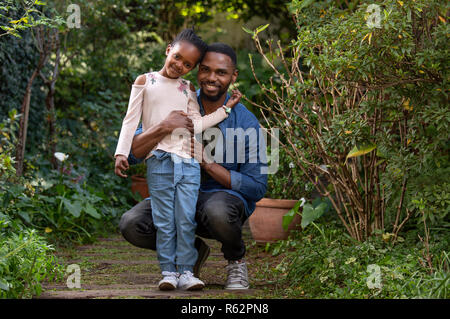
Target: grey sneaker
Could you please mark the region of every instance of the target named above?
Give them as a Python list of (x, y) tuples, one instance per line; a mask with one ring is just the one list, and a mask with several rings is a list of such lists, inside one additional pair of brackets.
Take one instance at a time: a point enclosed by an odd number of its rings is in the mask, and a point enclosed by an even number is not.
[(239, 261), (229, 261), (226, 267), (228, 274), (227, 281), (224, 289), (249, 289), (248, 273), (246, 264), (244, 260)]
[(178, 288), (182, 290), (194, 291), (195, 290), (202, 290), (205, 286), (205, 284), (199, 279), (194, 276), (192, 272), (188, 271), (184, 271), (183, 274), (180, 275), (178, 283)]
[(198, 251), (198, 257), (196, 262), (193, 268), (194, 276), (198, 278), (200, 277), (200, 271), (202, 266), (203, 266), (207, 259), (210, 253), (210, 248), (203, 240), (198, 237), (196, 237), (195, 242), (195, 247)]

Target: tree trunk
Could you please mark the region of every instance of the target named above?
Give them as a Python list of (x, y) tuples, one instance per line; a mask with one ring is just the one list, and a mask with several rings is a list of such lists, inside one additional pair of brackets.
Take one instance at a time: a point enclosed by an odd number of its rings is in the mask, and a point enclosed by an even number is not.
[(42, 69), (45, 65), (51, 52), (53, 43), (53, 39), (46, 41), (46, 36), (49, 36), (44, 31), (44, 27), (37, 27), (35, 36), (36, 40), (35, 44), (40, 54), (39, 61), (34, 71), (27, 84), (22, 104), (21, 111), (22, 116), (19, 123), (19, 133), (18, 144), (16, 150), (16, 176), (22, 176), (23, 174), (24, 155), (25, 153), (27, 132), (30, 106), (31, 92), (33, 83), (37, 75), (39, 75)]
[(24, 157), (26, 142), (28, 123), (30, 103), (32, 85), (37, 75), (42, 67), (41, 60), (38, 65), (28, 82), (22, 104), (21, 111), (22, 116), (19, 123), (19, 131), (18, 144), (16, 150), (16, 176), (23, 176), (23, 169)]

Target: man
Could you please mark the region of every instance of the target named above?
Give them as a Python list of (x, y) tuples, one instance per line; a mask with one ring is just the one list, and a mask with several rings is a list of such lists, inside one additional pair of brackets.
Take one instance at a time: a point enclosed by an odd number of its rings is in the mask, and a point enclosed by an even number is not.
[[(267, 175), (262, 173), (266, 165), (265, 159), (259, 157), (265, 157), (266, 151), (264, 142), (259, 143), (260, 125), (255, 116), (240, 103), (230, 110), (229, 117), (217, 125), (216, 132), (221, 133), (214, 142), (216, 146), (212, 150), (209, 144), (204, 146), (210, 150), (217, 162), (213, 162), (200, 145), (200, 153), (197, 147), (192, 147), (192, 155), (199, 160), (202, 171), (202, 180), (196, 209), (197, 235), (202, 237), (215, 239), (221, 242), (224, 258), (228, 260), (226, 289), (249, 289), (247, 267), (245, 261), (245, 245), (242, 239), (242, 225), (255, 209), (255, 203), (263, 197), (267, 188)], [(239, 72), (236, 67), (236, 55), (232, 48), (225, 44), (216, 43), (209, 46), (207, 53), (198, 68), (197, 80), (200, 88), (197, 92), (201, 115), (207, 115), (221, 107), (229, 100), (228, 89), (236, 80)], [(153, 224), (150, 204), (147, 199), (132, 208), (122, 216), (119, 226), (125, 239), (136, 246), (155, 250), (156, 230)], [(192, 132), (192, 123), (185, 113), (176, 111), (171, 113), (163, 123), (142, 133), (138, 130), (132, 144), (132, 152), (128, 159), (144, 158), (164, 136), (171, 133), (178, 128), (185, 128)], [(194, 269), (194, 276), (198, 277), (201, 267), (207, 259), (210, 250), (204, 241), (196, 237), (196, 247), (199, 253)], [(115, 171), (117, 175), (124, 177), (122, 170), (126, 170), (128, 166), (118, 166)], [(246, 132), (255, 133), (254, 139), (245, 137)]]

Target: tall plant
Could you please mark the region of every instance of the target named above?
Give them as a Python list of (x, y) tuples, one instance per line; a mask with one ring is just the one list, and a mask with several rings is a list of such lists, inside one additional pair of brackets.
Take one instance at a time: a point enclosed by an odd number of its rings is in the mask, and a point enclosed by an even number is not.
[(298, 23), (298, 36), (287, 49), (270, 41), (261, 44), (258, 34), (264, 27), (252, 32), (254, 41), (259, 52), (274, 72), (268, 83), (262, 83), (255, 77), (267, 101), (260, 103), (248, 102), (260, 107), (268, 125), (280, 127), (281, 141), (292, 158), (296, 159), (298, 166), (321, 194), (329, 198), (340, 219), (351, 236), (360, 241), (367, 239), (375, 230), (390, 231), (394, 239), (413, 214), (418, 212), (411, 200), (420, 194), (422, 183), (433, 183), (441, 178), (442, 170), (448, 172), (447, 142), (449, 137), (448, 130), (450, 119), (447, 108), (448, 96), (448, 49), (447, 45), (448, 25), (446, 15), (449, 6), (439, 1), (418, 0), (413, 2), (386, 0), (374, 6), (362, 5), (352, 12), (330, 8), (316, 13), (321, 22), (310, 25), (301, 24), (303, 12), (312, 1), (293, 1), (290, 6)]

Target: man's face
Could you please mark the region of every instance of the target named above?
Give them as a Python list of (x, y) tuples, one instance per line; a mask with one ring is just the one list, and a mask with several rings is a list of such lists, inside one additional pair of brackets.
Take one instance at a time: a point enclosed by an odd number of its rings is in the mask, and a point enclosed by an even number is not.
[(207, 52), (199, 66), (197, 77), (198, 83), (200, 87), (202, 96), (211, 101), (218, 101), (228, 90), (230, 84), (235, 82), (238, 72), (229, 56), (218, 52)]

